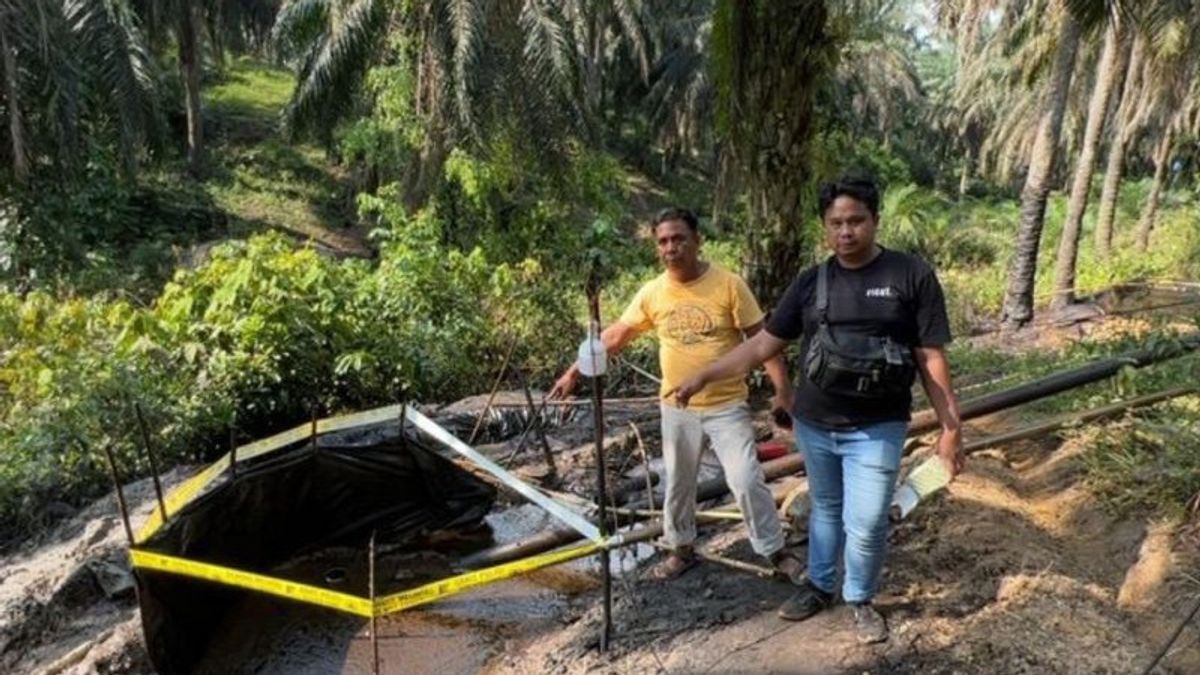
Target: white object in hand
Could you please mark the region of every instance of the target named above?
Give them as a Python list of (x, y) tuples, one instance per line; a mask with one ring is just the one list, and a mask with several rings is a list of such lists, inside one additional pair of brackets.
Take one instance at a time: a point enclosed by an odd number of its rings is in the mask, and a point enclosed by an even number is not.
[(894, 494), (892, 505), (893, 517), (897, 520), (905, 518), (921, 501), (947, 485), (951, 478), (941, 458), (935, 455), (930, 457), (910, 472)]
[(607, 369), (607, 354), (604, 344), (593, 331), (589, 331), (589, 336), (579, 345), (577, 365), (580, 373), (587, 377), (596, 377), (605, 374)]

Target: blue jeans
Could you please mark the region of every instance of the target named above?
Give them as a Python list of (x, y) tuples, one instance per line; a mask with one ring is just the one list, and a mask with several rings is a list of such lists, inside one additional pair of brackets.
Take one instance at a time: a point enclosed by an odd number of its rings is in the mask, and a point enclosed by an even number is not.
[(810, 581), (821, 590), (833, 593), (836, 583), (838, 558), (844, 553), (845, 574), (842, 595), (847, 603), (863, 603), (871, 600), (876, 592), (885, 554), (888, 525), (887, 515), (895, 487), (907, 425), (901, 421), (877, 423), (849, 429), (824, 429), (797, 419), (795, 425), (796, 438), (804, 457), (808, 477), (810, 501), (808, 571)]

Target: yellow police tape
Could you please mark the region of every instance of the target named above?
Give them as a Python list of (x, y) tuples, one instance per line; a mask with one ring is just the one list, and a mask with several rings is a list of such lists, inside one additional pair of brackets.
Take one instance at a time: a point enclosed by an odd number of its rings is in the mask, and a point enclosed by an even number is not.
[(376, 616), (386, 615), (438, 600), (444, 597), (541, 568), (586, 556), (601, 549), (604, 545), (589, 541), (572, 547), (549, 552), (536, 556), (462, 574), (415, 588), (378, 598), (375, 604)]
[(428, 603), (480, 586), (541, 568), (586, 556), (603, 548), (602, 544), (586, 542), (578, 545), (475, 571), (465, 573), (415, 588), (378, 598), (372, 603), (370, 599), (242, 570), (136, 549), (130, 549), (131, 563), (135, 568), (163, 572), (210, 581), (224, 585), (252, 590), (365, 617), (386, 615)]
[(165, 572), (215, 582), (223, 585), (243, 588), (334, 609), (369, 618), (373, 613), (372, 603), (367, 599), (318, 587), (227, 567), (142, 550), (130, 549), (131, 563), (135, 568)]

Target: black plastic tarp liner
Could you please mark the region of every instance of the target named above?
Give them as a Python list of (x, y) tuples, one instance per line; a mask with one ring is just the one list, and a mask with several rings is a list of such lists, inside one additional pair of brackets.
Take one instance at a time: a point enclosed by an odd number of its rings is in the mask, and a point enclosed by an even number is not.
[[(237, 465), (236, 480), (226, 471), (212, 486), (191, 502), (139, 548), (263, 574), (299, 555), (334, 546), (364, 546), (374, 530), (380, 544), (402, 544), (430, 531), (475, 524), (489, 511), (496, 494), (493, 488), (413, 438), (400, 438), (396, 424), (389, 434), (338, 433), (320, 437), (316, 446), (306, 441)], [(164, 675), (190, 672), (225, 615), (247, 591), (162, 572), (137, 570), (142, 620), (149, 653), (155, 668)]]

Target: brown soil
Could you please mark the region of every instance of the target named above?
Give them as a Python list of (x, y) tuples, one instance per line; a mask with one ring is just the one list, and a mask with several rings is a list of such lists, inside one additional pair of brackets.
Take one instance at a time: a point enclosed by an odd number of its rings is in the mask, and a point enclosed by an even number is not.
[[(895, 529), (880, 604), (893, 633), (885, 645), (864, 648), (853, 641), (847, 611), (841, 607), (797, 625), (778, 620), (774, 610), (790, 593), (785, 584), (750, 577), (708, 564), (674, 582), (622, 581), (616, 585), (614, 644), (608, 656), (596, 653), (600, 616), (594, 597), (582, 603), (578, 620), (516, 652), (508, 653), (490, 663), (490, 673), (592, 672), (967, 673), (1128, 673), (1143, 668), (1182, 616), (1199, 583), (1187, 573), (1200, 558), (1196, 542), (1178, 534), (1178, 524), (1114, 518), (1100, 509), (1081, 485), (1076, 455), (1084, 448), (1050, 441), (1025, 443), (972, 458), (968, 470), (944, 495), (923, 506)], [(1200, 626), (1186, 630), (1160, 672), (1200, 673)], [(754, 560), (738, 526), (711, 536), (704, 546), (737, 558)]]

